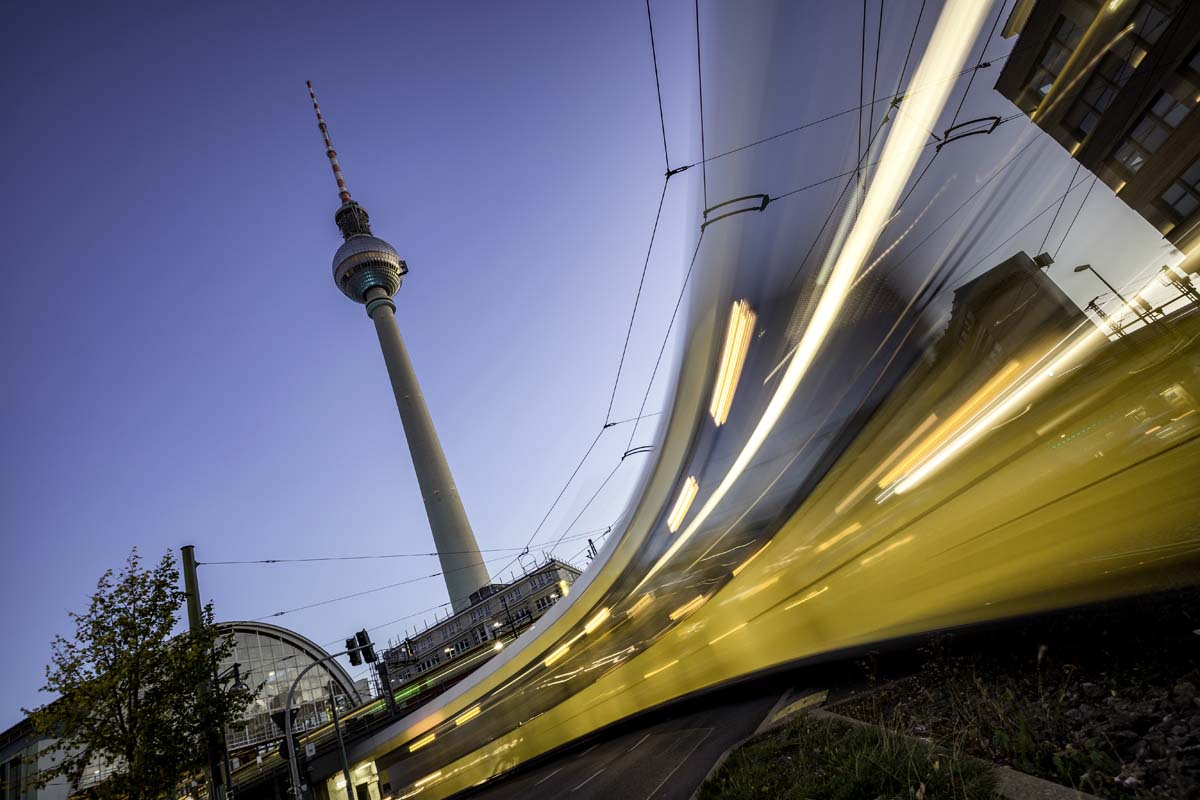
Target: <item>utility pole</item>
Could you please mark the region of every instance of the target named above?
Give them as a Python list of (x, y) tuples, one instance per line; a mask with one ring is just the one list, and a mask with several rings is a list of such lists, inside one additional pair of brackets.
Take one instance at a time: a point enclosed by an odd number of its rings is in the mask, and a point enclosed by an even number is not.
[[(203, 628), (202, 607), (198, 585), (197, 566), (193, 545), (186, 545), (181, 548), (182, 564), (188, 617), (189, 631), (195, 632)], [(204, 735), (206, 758), (205, 778), (208, 797), (222, 800), (225, 796), (225, 787), (221, 777), (221, 769), (217, 753), (216, 734), (214, 730), (205, 730)], [(208, 698), (211, 688), (207, 681), (198, 686), (198, 692), (202, 700)]]
[(337, 700), (335, 692), (335, 683), (331, 680), (328, 685), (330, 697), (332, 719), (338, 742), (342, 764), (346, 791), (348, 800), (355, 800), (351, 776), (344, 744), (344, 739), (340, 728), (337, 707)]

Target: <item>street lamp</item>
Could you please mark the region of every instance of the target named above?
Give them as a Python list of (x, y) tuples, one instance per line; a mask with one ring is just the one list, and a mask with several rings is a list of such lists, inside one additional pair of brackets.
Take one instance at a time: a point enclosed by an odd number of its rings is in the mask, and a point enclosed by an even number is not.
[(1089, 264), (1083, 264), (1078, 266), (1074, 267), (1073, 272), (1078, 273), (1086, 271), (1092, 272), (1124, 306), (1131, 311), (1148, 326), (1152, 324), (1152, 320), (1146, 317), (1138, 307), (1133, 304), (1126, 298), (1096, 270)]

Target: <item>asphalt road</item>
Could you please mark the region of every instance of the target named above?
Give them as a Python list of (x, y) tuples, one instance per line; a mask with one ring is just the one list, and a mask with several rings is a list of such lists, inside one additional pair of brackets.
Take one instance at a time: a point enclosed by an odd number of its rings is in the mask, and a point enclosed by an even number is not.
[(727, 749), (752, 733), (780, 697), (776, 689), (768, 694), (719, 700), (706, 707), (692, 707), (673, 716), (646, 721), (644, 725), (626, 727), (607, 738), (574, 749), (511, 778), (469, 793), (471, 800), (528, 800), (532, 798), (568, 798), (572, 800), (687, 800), (703, 780), (710, 768)]

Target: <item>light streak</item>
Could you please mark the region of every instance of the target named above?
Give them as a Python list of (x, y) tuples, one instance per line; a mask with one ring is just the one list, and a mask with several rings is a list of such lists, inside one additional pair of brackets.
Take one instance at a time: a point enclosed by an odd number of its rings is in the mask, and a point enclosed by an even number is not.
[(829, 590), (829, 586), (825, 586), (820, 589), (810, 592), (797, 601), (784, 607), (784, 610), (789, 610), (803, 604)]
[(667, 520), (668, 530), (673, 533), (678, 530), (698, 492), (698, 482), (694, 476), (689, 476), (682, 486), (675, 504)]
[(415, 782), (414, 785), (418, 787), (423, 786), (441, 777), (442, 773), (440, 770), (430, 774)]
[(845, 529), (816, 546), (815, 551), (818, 553), (823, 552), (839, 541), (863, 528), (861, 523), (856, 521)]
[(409, 752), (414, 752), (427, 745), (433, 742), (436, 738), (434, 733), (430, 733), (412, 743), (409, 747)]
[(584, 633), (591, 634), (606, 620), (611, 616), (610, 608), (605, 607), (595, 614), (584, 626)]
[(747, 627), (748, 622), (744, 622), (740, 624), (713, 639), (708, 642), (710, 646), (715, 644), (721, 640)]
[(628, 617), (633, 617), (651, 605), (654, 599), (653, 593), (648, 592), (640, 597), (628, 611), (627, 614)]
[(732, 570), (732, 575), (737, 576), (768, 547), (770, 546), (770, 542), (767, 543), (739, 565)]
[(870, 486), (875, 483), (882, 473), (902, 455), (909, 447), (913, 445), (928, 428), (936, 422), (938, 418), (936, 414), (930, 414), (907, 438), (865, 479), (834, 509), (837, 514), (843, 513), (849, 506), (858, 501)]
[[(892, 213), (929, 135), (946, 103), (950, 87), (946, 84), (931, 87), (928, 94), (910, 95), (900, 107), (868, 191), (847, 239), (838, 252), (828, 281), (780, 383), (739, 455), (692, 521), (648, 571), (635, 590), (650, 581), (692, 537), (748, 467), (782, 415), (825, 341), (849, 293), (850, 286), (878, 239), (884, 223)], [(947, 0), (912, 82), (914, 86), (933, 82), (931, 76), (947, 74), (964, 63), (990, 5), (973, 0)]]
[(570, 646), (569, 644), (563, 644), (550, 653), (545, 659), (543, 663), (544, 667), (549, 667), (563, 657), (569, 652)]
[(662, 672), (679, 663), (679, 659), (675, 659), (662, 666), (650, 671), (650, 672), (644, 674), (644, 678), (647, 679)]
[(866, 566), (880, 557), (895, 549), (912, 541), (914, 537), (910, 535), (902, 539), (895, 541), (876, 553), (866, 557), (860, 560), (860, 565)]
[(969, 420), (1006, 388), (1005, 382), (1018, 370), (1020, 363), (1014, 360), (1008, 363), (979, 389), (921, 443), (882, 478), (878, 485), (883, 488), (893, 483), (953, 435), (960, 426)]
[(756, 315), (746, 300), (738, 300), (733, 305), (727, 329), (723, 351), (714, 386), (713, 394), (709, 410), (716, 426), (722, 426), (727, 420), (751, 341), (751, 336), (756, 319)]
[(455, 727), (460, 726), (473, 719), (481, 714), (481, 706), (475, 705), (459, 716), (455, 721)]
[(910, 490), (956, 455), (963, 449), (989, 431), (992, 426), (1019, 405), (1030, 401), (1036, 390), (1042, 388), (1055, 373), (1062, 373), (1068, 364), (1084, 357), (1091, 351), (1108, 342), (1107, 336), (1097, 329), (1093, 328), (1075, 340), (1063, 353), (1053, 360), (1048, 368), (1042, 369), (1036, 364), (1022, 376), (1023, 380), (1004, 400), (976, 418), (966, 429), (928, 458), (911, 473), (895, 486), (894, 491), (899, 494)]
[(693, 611), (697, 609), (707, 601), (707, 596), (701, 595), (694, 598), (676, 609), (669, 614), (669, 620), (675, 621)]
[(764, 581), (725, 600), (720, 604), (723, 606), (728, 604), (746, 599), (762, 591), (779, 582), (781, 576), (777, 575), (769, 580)]

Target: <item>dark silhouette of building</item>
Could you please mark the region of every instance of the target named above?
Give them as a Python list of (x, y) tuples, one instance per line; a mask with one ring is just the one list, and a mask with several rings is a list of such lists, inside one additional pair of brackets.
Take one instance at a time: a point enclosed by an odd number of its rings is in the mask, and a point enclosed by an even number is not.
[[(935, 358), (940, 359), (951, 354), (990, 372), (1017, 355), (1015, 348), (1041, 341), (1058, 341), (1068, 336), (1087, 321), (1085, 314), (1044, 271), (1040, 263), (1023, 252), (1017, 253), (955, 290), (950, 318), (946, 330), (935, 346)], [(1046, 266), (1050, 259), (1042, 257)]]
[(994, 87), (1176, 246), (1188, 253), (1200, 244), (1200, 115), (1194, 112), (1200, 101), (1200, 4), (1192, 0), (1017, 0), (1003, 30), (1004, 36), (1019, 36)]

